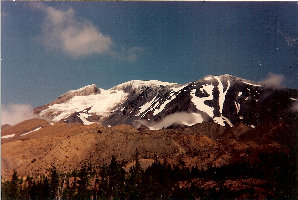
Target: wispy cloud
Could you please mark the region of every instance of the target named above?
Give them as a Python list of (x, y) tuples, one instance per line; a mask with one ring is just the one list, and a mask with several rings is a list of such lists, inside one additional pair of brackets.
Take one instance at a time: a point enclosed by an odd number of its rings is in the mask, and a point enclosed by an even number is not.
[(31, 105), (27, 104), (7, 104), (9, 105), (2, 104), (1, 107), (1, 125), (8, 124), (13, 125), (28, 119), (34, 118), (33, 109)]
[(91, 22), (85, 19), (80, 18), (76, 17), (75, 12), (72, 8), (66, 10), (62, 10), (51, 7), (41, 3), (39, 3), (33, 6), (36, 9), (45, 12), (45, 18), (42, 27), (42, 34), (41, 39), (46, 46), (52, 49), (58, 49), (71, 56), (75, 58), (84, 57), (93, 54), (114, 56), (124, 58), (129, 61), (136, 61), (140, 48), (136, 47), (128, 48), (124, 50), (120, 50), (114, 43), (109, 35), (103, 33)]
[(191, 126), (198, 123), (202, 123), (203, 121), (203, 119), (201, 115), (197, 113), (178, 112), (177, 112), (164, 117), (161, 121), (157, 122), (153, 122), (153, 123), (146, 121), (141, 121), (140, 123), (145, 125), (149, 127), (152, 130), (158, 130), (164, 128), (166, 128), (172, 125), (184, 125)]
[(128, 49), (124, 48), (120, 49), (117, 51), (111, 52), (111, 55), (116, 58), (123, 60), (129, 61), (131, 62), (135, 62), (140, 55), (142, 54), (144, 49), (139, 47), (133, 47)]
[(104, 54), (110, 51), (113, 44), (111, 38), (107, 35), (102, 34), (92, 23), (86, 20), (78, 20), (73, 9), (63, 10), (59, 10), (52, 7), (45, 6), (44, 4), (39, 4), (34, 7), (45, 13), (45, 18), (42, 27), (42, 34), (41, 39), (48, 47), (61, 50), (65, 53), (76, 58), (78, 57), (85, 56), (92, 54)]
[(281, 74), (275, 74), (270, 72), (265, 79), (261, 80), (261, 83), (267, 86), (274, 87), (282, 87), (283, 85), (283, 81), (284, 83), (285, 77)]

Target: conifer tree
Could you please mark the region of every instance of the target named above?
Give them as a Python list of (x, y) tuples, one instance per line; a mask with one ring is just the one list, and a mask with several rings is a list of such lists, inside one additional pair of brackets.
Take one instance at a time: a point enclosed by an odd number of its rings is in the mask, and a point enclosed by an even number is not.
[(84, 166), (82, 166), (78, 174), (78, 178), (79, 178), (77, 182), (78, 191), (76, 197), (76, 199), (85, 200), (90, 199), (91, 194), (90, 193), (89, 188), (88, 190), (89, 184), (89, 180), (87, 168), (84, 164)]
[(108, 169), (109, 183), (108, 181), (109, 188), (111, 192), (112, 198), (117, 199), (123, 199), (124, 197), (124, 192), (125, 188), (124, 184), (125, 180), (125, 172), (122, 165), (117, 161), (115, 156), (113, 155)]
[(50, 186), (49, 184), (50, 191), (49, 195), (50, 199), (56, 199), (58, 197), (59, 181), (59, 177), (58, 173), (56, 169), (57, 168), (53, 166), (50, 172), (50, 182), (49, 180)]
[(1, 193), (2, 193), (1, 197), (3, 197), (0, 199), (16, 200), (20, 199), (20, 189), (21, 187), (20, 183), (20, 179), (19, 179), (16, 171), (14, 170), (12, 177), (10, 181), (8, 181), (4, 184), (3, 185)]
[(47, 177), (43, 177), (41, 184), (41, 188), (40, 189), (41, 193), (40, 197), (41, 195), (41, 199), (48, 200), (46, 199), (50, 199), (50, 186), (49, 179)]
[(109, 194), (108, 187), (108, 168), (106, 164), (105, 164), (101, 166), (99, 174), (101, 178), (100, 182), (99, 183), (99, 197), (105, 199), (105, 198), (107, 199), (109, 195), (107, 194)]
[(128, 182), (129, 186), (127, 188), (129, 195), (129, 199), (139, 199), (141, 198), (140, 194), (141, 194), (140, 192), (142, 188), (141, 186), (142, 182), (142, 177), (143, 171), (140, 164), (139, 157), (139, 153), (138, 149), (136, 149), (135, 160), (135, 165), (132, 167), (131, 168), (129, 172), (129, 178)]
[(65, 200), (70, 200), (74, 198), (72, 189), (70, 185), (69, 178), (70, 177), (67, 177), (65, 185), (66, 185), (62, 193), (62, 199)]

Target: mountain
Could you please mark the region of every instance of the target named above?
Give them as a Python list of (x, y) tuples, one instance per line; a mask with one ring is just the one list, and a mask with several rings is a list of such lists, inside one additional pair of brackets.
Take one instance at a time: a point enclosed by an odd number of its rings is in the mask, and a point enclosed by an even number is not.
[[(65, 188), (64, 177), (76, 181), (76, 174), (87, 162), (94, 170), (95, 176), (90, 182), (95, 188), (97, 178), (100, 183), (105, 182), (104, 167), (113, 167), (112, 158), (122, 163), (121, 168), (126, 171), (128, 179), (137, 166), (136, 157), (138, 157), (140, 166), (144, 169), (144, 174), (151, 175), (150, 170), (157, 166), (175, 170), (173, 176), (175, 181), (167, 186), (168, 191), (177, 191), (181, 199), (191, 193), (195, 198), (222, 199), (217, 195), (227, 194), (230, 199), (290, 199), (295, 196), (295, 181), (297, 150), (297, 90), (292, 89), (271, 87), (229, 75), (221, 76), (207, 76), (202, 79), (182, 85), (154, 80), (148, 81), (133, 80), (116, 86), (108, 90), (102, 89), (93, 84), (79, 89), (69, 91), (48, 104), (34, 109), (38, 118), (24, 121), (12, 126), (5, 125), (1, 127), (1, 167), (2, 185), (10, 184), (9, 180), (15, 170), (24, 182), (23, 189), (31, 179), (41, 182), (41, 177), (49, 177), (50, 167), (57, 169), (60, 179), (61, 188)], [(160, 188), (164, 188), (167, 179), (163, 179), (163, 168), (157, 168), (153, 175), (144, 181), (155, 189), (148, 181), (155, 177), (161, 181)], [(145, 189), (144, 194), (150, 193), (150, 189)]]
[(113, 126), (119, 124), (129, 124), (136, 128), (144, 124), (151, 129), (159, 129), (169, 127), (175, 125), (183, 125), (190, 126), (198, 123), (207, 122), (214, 122), (222, 126), (228, 126), (232, 127), (234, 124), (241, 123), (254, 127), (261, 123), (271, 121), (277, 121), (286, 117), (292, 112), (291, 107), (295, 104), (298, 97), (298, 91), (293, 89), (270, 87), (257, 82), (250, 81), (226, 74), (218, 76), (207, 76), (202, 79), (184, 84), (171, 83), (154, 80), (146, 81), (135, 80), (126, 82), (107, 90), (102, 89), (93, 84), (79, 89), (67, 92), (48, 104), (34, 109), (36, 115), (54, 122), (63, 121), (69, 123), (77, 122), (86, 125), (94, 123), (100, 123), (106, 126)]

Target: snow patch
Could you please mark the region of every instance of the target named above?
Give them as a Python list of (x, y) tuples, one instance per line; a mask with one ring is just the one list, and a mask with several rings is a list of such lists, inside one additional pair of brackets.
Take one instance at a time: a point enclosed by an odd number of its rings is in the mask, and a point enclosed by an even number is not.
[(294, 101), (298, 100), (294, 98), (290, 98), (290, 100)]
[(253, 84), (242, 80), (242, 82), (249, 85), (258, 87), (262, 87), (262, 85), (258, 84)]
[(224, 101), (225, 101), (225, 97), (230, 86), (230, 82), (231, 81), (227, 80), (228, 85), (225, 91), (224, 90), (223, 85), (220, 79), (220, 77), (216, 76), (213, 78), (217, 79), (217, 80), (219, 84), (218, 83), (219, 96), (219, 100), (220, 114), (222, 114)]
[(128, 86), (131, 86), (136, 89), (137, 88), (139, 88), (143, 86), (170, 86), (177, 85), (177, 83), (164, 82), (157, 80), (150, 80), (146, 81), (140, 80), (130, 80), (132, 81), (128, 81), (118, 85), (112, 88), (113, 89), (117, 90), (122, 89)]
[(171, 92), (170, 95), (170, 99), (167, 100), (161, 105), (160, 106), (158, 109), (154, 110), (153, 115), (157, 115), (158, 114), (162, 111), (163, 111), (167, 104), (169, 103), (176, 98), (176, 96), (174, 92)]
[(235, 104), (235, 106), (237, 110), (237, 115), (239, 113), (240, 109), (240, 103), (234, 102)]
[(238, 96), (241, 96), (242, 94), (242, 92), (240, 92), (239, 91)]
[(233, 127), (233, 125), (228, 118), (227, 118), (223, 116), (219, 116), (221, 117), (217, 117), (213, 118), (214, 122), (222, 126), (225, 126), (225, 122), (224, 124), (225, 121), (230, 127)]
[(70, 90), (69, 92), (79, 92), (84, 90), (88, 88), (93, 88), (98, 87), (94, 84), (90, 84), (92, 85), (88, 85), (78, 89), (74, 90)]
[(106, 117), (106, 116), (110, 115), (111, 112), (114, 107), (119, 104), (125, 100), (128, 94), (123, 92), (124, 91), (112, 90), (105, 90), (101, 89), (101, 94), (94, 94), (86, 96), (75, 96), (67, 102), (59, 104), (55, 104), (50, 106), (46, 109), (41, 112), (40, 117), (49, 112), (56, 114), (62, 112), (53, 119), (54, 122), (60, 121), (60, 120), (69, 116), (73, 113), (75, 112), (79, 112), (87, 108), (91, 108), (88, 113), (93, 113), (97, 115)]
[(208, 80), (212, 80), (212, 76), (207, 77), (203, 78), (208, 81)]
[(80, 112), (79, 117), (82, 121), (84, 125), (89, 125), (94, 123), (89, 121), (88, 122), (87, 118), (92, 115), (85, 113), (81, 113)]
[(251, 128), (256, 128), (256, 126), (254, 125), (250, 125)]
[(15, 134), (9, 134), (11, 135), (2, 136), (1, 139), (5, 139), (10, 138), (15, 136)]
[(194, 89), (190, 92), (190, 96), (191, 94), (193, 104), (195, 105), (197, 109), (204, 112), (210, 116), (211, 118), (215, 115), (213, 114), (214, 108), (212, 107), (210, 107), (204, 103), (207, 100), (213, 100), (213, 94), (212, 94), (214, 86), (213, 85), (209, 85), (205, 84), (207, 85), (203, 85), (203, 90), (205, 90), (208, 95), (209, 93), (209, 96), (207, 97), (198, 97), (195, 95), (196, 91), (196, 89)]
[(39, 127), (31, 131), (21, 134), (20, 136), (24, 136), (30, 133), (37, 131), (41, 129), (41, 127)]
[[(154, 102), (156, 98), (155, 96), (150, 102), (148, 102), (142, 106), (140, 107), (139, 112), (142, 113), (146, 111), (147, 109), (151, 107), (151, 106)], [(140, 114), (136, 115), (139, 116), (139, 115)]]
[(188, 85), (183, 85), (179, 87), (172, 87), (171, 90), (175, 92), (179, 92), (181, 90)]

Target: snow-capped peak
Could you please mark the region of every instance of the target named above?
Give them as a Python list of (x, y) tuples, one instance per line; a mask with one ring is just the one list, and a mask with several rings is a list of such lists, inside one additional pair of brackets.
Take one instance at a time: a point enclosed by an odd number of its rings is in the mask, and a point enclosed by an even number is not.
[(176, 84), (178, 83), (173, 83), (165, 82), (157, 80), (130, 80), (132, 81), (128, 81), (118, 85), (112, 88), (112, 89), (115, 88), (121, 88), (129, 86), (132, 86), (136, 88), (144, 86), (171, 86)]
[(222, 78), (228, 78), (235, 77), (229, 74), (223, 74), (225, 75), (220, 75), (216, 76), (212, 75), (208, 75), (204, 77), (203, 76), (203, 80), (208, 80), (206, 81), (211, 80), (217, 77)]
[(84, 96), (92, 94), (99, 94), (101, 89), (96, 86), (95, 84), (91, 84), (75, 90), (71, 90), (67, 93), (70, 94), (70, 93), (75, 95), (78, 96)]
[(233, 80), (237, 82), (238, 81), (239, 81), (245, 84), (257, 87), (262, 87), (262, 84), (258, 82), (248, 80), (241, 78), (228, 74), (223, 74), (225, 75), (212, 76), (214, 75), (208, 75), (203, 78), (203, 80), (209, 81), (213, 80), (217, 80), (218, 78), (223, 79)]
[(91, 85), (87, 85), (78, 89), (74, 90), (70, 90), (70, 92), (80, 91), (85, 90), (91, 88), (89, 89), (98, 88), (96, 85), (97, 84), (89, 84)]
[(137, 90), (141, 89), (145, 87), (158, 87), (162, 86), (166, 87), (167, 86), (171, 86), (178, 85), (177, 83), (163, 82), (164, 81), (154, 80), (130, 80), (132, 81), (125, 82), (116, 86), (110, 89), (113, 90), (122, 90), (128, 92), (131, 90)]
[[(35, 109), (35, 113), (42, 117), (48, 118), (55, 122), (62, 120), (66, 122), (79, 122), (87, 125), (94, 122), (112, 125), (123, 123), (124, 124), (138, 125), (142, 121), (147, 121), (151, 123), (155, 123), (168, 116), (177, 116), (172, 114), (177, 112), (184, 113), (196, 113), (196, 117), (205, 121), (213, 121), (223, 126), (227, 125), (232, 126), (236, 123), (249, 121), (249, 124), (256, 124), (267, 116), (266, 112), (261, 112), (260, 106), (268, 110), (267, 99), (272, 97), (264, 93), (265, 91), (260, 83), (236, 77), (228, 74), (215, 76), (209, 75), (196, 81), (187, 83), (183, 85), (175, 83), (166, 82), (155, 80), (133, 80), (118, 85), (110, 89), (106, 90), (99, 88), (94, 84), (86, 86), (76, 90), (71, 90), (48, 104)], [(252, 123), (248, 117), (247, 112), (254, 113), (258, 117), (256, 123)], [(272, 104), (272, 106), (283, 105), (275, 102), (279, 100), (277, 97)], [(290, 97), (293, 99), (297, 99), (297, 95), (293, 93)], [(250, 105), (258, 105), (253, 107)]]

